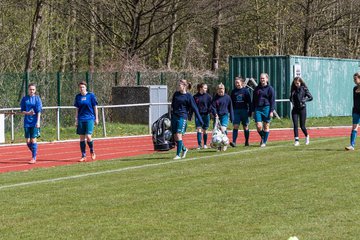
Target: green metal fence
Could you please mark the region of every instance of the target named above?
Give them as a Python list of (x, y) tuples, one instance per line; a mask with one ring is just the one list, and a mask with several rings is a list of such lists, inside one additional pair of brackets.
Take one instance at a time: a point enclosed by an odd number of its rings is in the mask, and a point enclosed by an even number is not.
[[(45, 73), (33, 72), (28, 74), (20, 73), (0, 73), (0, 108), (10, 108), (19, 107), (21, 97), (20, 93), (27, 92), (27, 83), (35, 83), (37, 86), (37, 92), (41, 98), (44, 106), (48, 107), (53, 106), (72, 106), (74, 101), (75, 95), (79, 92), (77, 83), (85, 80), (88, 84), (88, 90), (94, 92), (98, 99), (99, 105), (112, 105), (111, 91), (113, 86), (159, 85), (167, 85), (168, 89), (169, 102), (176, 89), (176, 82), (180, 79), (184, 78), (189, 80), (195, 85), (202, 82), (206, 82), (210, 88), (215, 88), (216, 84), (221, 82), (228, 84), (226, 72), (221, 71), (218, 75), (210, 74), (205, 74), (199, 75), (187, 72), (169, 72), (147, 71), (145, 72), (98, 72), (91, 74), (89, 72), (69, 73)], [(54, 135), (52, 139), (56, 138), (56, 129), (57, 115), (55, 110), (45, 109), (42, 115), (42, 127), (48, 127), (53, 128)], [(60, 112), (61, 126), (66, 127), (74, 125), (74, 109), (62, 108)], [(14, 118), (15, 131), (22, 131), (22, 119), (19, 115)], [(5, 121), (6, 131), (10, 131), (11, 122), (8, 116)], [(106, 109), (105, 112), (107, 121), (111, 122), (111, 111)], [(191, 92), (195, 93), (196, 87)]]

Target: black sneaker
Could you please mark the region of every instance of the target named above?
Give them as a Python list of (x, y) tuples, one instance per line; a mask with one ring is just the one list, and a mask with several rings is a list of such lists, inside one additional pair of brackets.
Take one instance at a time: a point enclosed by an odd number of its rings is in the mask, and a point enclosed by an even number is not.
[(230, 142), (230, 146), (232, 147), (236, 147), (236, 143), (232, 142)]
[(249, 146), (249, 143), (247, 142), (245, 142), (245, 146)]

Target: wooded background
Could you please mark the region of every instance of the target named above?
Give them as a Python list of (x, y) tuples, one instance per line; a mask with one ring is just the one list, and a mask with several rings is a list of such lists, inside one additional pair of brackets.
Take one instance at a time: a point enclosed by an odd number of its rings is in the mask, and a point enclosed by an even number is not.
[(148, 69), (163, 69), (179, 71), (186, 70), (216, 70), (220, 68), (227, 68), (228, 55), (297, 55), (348, 58), (358, 58), (359, 51), (360, 9), (360, 1), (354, 0), (181, 0), (0, 0), (0, 72), (26, 72), (35, 71), (39, 72), (114, 71), (142, 71)]

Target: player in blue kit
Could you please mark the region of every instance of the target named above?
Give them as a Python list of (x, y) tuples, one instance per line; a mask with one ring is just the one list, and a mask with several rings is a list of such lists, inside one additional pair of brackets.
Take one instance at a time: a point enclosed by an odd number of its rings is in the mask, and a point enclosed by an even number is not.
[[(230, 121), (233, 122), (234, 115), (232, 103), (231, 99), (229, 95), (225, 93), (225, 87), (222, 83), (217, 86), (217, 92), (213, 99), (211, 111), (215, 118), (219, 118), (219, 120), (221, 127), (221, 131), (227, 135), (227, 129), (229, 122), (229, 118), (230, 116)], [(221, 150), (226, 151), (227, 150), (227, 146), (223, 146)]]
[(74, 105), (76, 108), (75, 123), (77, 127), (77, 134), (80, 135), (80, 140), (81, 158), (78, 162), (82, 162), (86, 161), (86, 144), (85, 140), (86, 140), (90, 150), (92, 160), (96, 160), (96, 155), (94, 149), (94, 144), (92, 139), (92, 135), (94, 127), (94, 122), (96, 125), (99, 123), (98, 116), (98, 111), (97, 107), (98, 103), (95, 94), (91, 92), (87, 92), (86, 82), (82, 81), (78, 85), (80, 93), (76, 95)]
[(29, 162), (29, 164), (35, 164), (36, 162), (37, 152), (38, 148), (37, 139), (40, 135), (40, 123), (42, 108), (42, 102), (39, 96), (35, 94), (36, 92), (36, 85), (32, 83), (28, 85), (28, 95), (23, 97), (20, 104), (21, 108), (21, 113), (25, 115), (24, 118), (24, 127), (26, 142), (28, 147), (32, 154), (32, 158)]
[[(197, 89), (198, 91), (193, 97), (197, 106), (202, 119), (203, 123), (205, 124), (201, 125), (199, 120), (196, 116), (195, 119), (195, 123), (197, 130), (197, 134), (198, 148), (196, 149), (200, 149), (203, 147), (205, 150), (207, 147), (207, 136), (208, 138), (207, 129), (209, 128), (210, 118), (211, 104), (212, 98), (207, 92), (208, 88), (207, 84), (203, 83), (197, 85)], [(202, 147), (202, 133), (203, 135), (203, 141), (204, 145)]]
[[(190, 93), (187, 92), (188, 89), (191, 89), (191, 84), (187, 82), (188, 81), (183, 79), (178, 81), (177, 90), (174, 94), (172, 98), (171, 110), (171, 123), (172, 133), (176, 142), (177, 146), (177, 151), (174, 160), (185, 158), (188, 150), (183, 143), (182, 138), (186, 131), (187, 121), (188, 118), (192, 116), (189, 115), (190, 112), (194, 112), (201, 126), (205, 124), (203, 121), (193, 97)], [(179, 156), (182, 151), (181, 157)]]
[(347, 147), (345, 147), (345, 150), (354, 150), (357, 136), (357, 132), (360, 122), (360, 72), (358, 72), (354, 74), (353, 79), (356, 86), (353, 89), (353, 99), (352, 118), (352, 128), (350, 140), (350, 145)]
[(249, 90), (246, 87), (245, 80), (240, 77), (235, 77), (235, 89), (232, 90), (231, 95), (232, 102), (234, 111), (233, 134), (233, 141), (229, 144), (233, 147), (236, 147), (236, 141), (238, 136), (238, 132), (239, 124), (241, 123), (243, 127), (245, 139), (245, 146), (249, 146), (249, 136), (250, 134), (248, 125), (250, 124), (249, 116), (251, 116), (251, 98)]
[(252, 106), (254, 113), (253, 113), (256, 124), (257, 130), (261, 138), (260, 147), (265, 147), (269, 136), (271, 118), (273, 117), (273, 113), (275, 109), (275, 92), (273, 88), (268, 84), (269, 78), (268, 73), (262, 73), (260, 76), (260, 84), (254, 89), (253, 94), (253, 102)]

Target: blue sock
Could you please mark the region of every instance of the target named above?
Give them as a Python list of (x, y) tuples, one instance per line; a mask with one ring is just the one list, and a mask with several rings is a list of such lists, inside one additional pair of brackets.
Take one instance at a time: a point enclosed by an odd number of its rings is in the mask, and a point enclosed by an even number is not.
[(245, 141), (248, 142), (249, 140), (249, 138), (250, 134), (249, 129), (245, 130), (244, 129)]
[(35, 159), (36, 159), (37, 155), (38, 144), (36, 143), (32, 143), (32, 158)]
[(94, 152), (93, 147), (94, 149), (94, 144), (92, 140), (91, 142), (87, 142), (88, 145), (90, 150), (90, 153), (93, 153)]
[(201, 137), (201, 132), (197, 132), (197, 137), (198, 145), (201, 146), (201, 141), (202, 135)]
[(82, 156), (83, 157), (87, 156), (86, 155), (86, 145), (85, 141), (80, 141), (80, 148)]
[(353, 146), (354, 148), (355, 144), (357, 135), (357, 131), (356, 130), (352, 130), (351, 133), (351, 138), (350, 142), (351, 146)]
[(178, 156), (180, 156), (180, 153), (182, 149), (183, 145), (183, 141), (182, 140), (178, 140), (177, 142), (176, 140), (177, 145), (177, 149), (176, 154)]
[(259, 131), (258, 132), (259, 136), (260, 134), (261, 140), (263, 140), (264, 134), (263, 130)]
[(264, 136), (263, 140), (264, 138), (264, 143), (266, 144), (269, 136), (269, 132), (264, 132)]
[(30, 142), (26, 144), (28, 145), (27, 146), (32, 153), (32, 143)]
[(207, 141), (208, 135), (207, 133), (204, 133), (203, 136), (204, 145), (207, 145)]
[(238, 129), (233, 129), (233, 143), (237, 143), (236, 142), (238, 135)]

